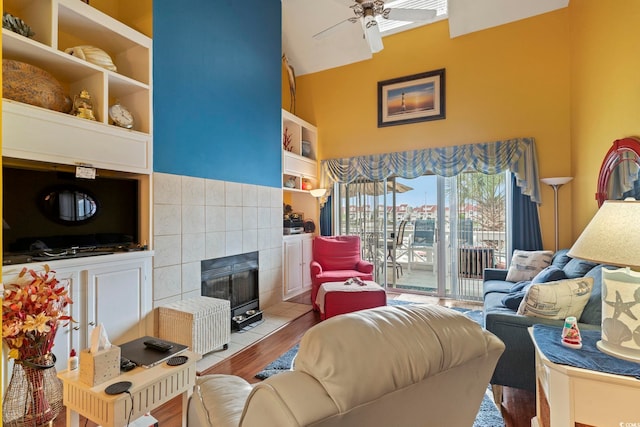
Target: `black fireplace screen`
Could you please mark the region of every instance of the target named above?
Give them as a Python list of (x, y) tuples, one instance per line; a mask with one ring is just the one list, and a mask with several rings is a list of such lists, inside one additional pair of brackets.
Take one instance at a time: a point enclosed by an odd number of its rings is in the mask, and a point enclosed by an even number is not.
[(250, 310), (259, 310), (259, 293), (258, 278), (259, 274), (258, 251), (244, 254), (201, 261), (201, 295), (230, 301), (232, 317)]

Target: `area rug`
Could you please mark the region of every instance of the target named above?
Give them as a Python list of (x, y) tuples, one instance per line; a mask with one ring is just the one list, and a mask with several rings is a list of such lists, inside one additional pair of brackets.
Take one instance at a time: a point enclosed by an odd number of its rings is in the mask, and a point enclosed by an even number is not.
[[(487, 390), (481, 403), (479, 411), (475, 421), (472, 427), (504, 427), (504, 421), (499, 411), (493, 402), (490, 389)], [(254, 377), (263, 380), (279, 373), (290, 370), (294, 358), (298, 352), (299, 344), (296, 345), (267, 366)]]

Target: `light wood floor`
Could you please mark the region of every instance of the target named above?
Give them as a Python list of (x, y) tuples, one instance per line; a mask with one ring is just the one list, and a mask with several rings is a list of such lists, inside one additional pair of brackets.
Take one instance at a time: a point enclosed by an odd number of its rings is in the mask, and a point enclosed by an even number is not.
[[(254, 375), (298, 342), (307, 329), (320, 322), (319, 313), (311, 311), (252, 345), (208, 369), (204, 374), (219, 373), (237, 375), (252, 383), (258, 382)], [(505, 387), (503, 397), (503, 415), (506, 427), (529, 427), (531, 418), (535, 415), (535, 397), (533, 393)], [(179, 396), (151, 413), (158, 420), (161, 427), (180, 427), (181, 400)], [(469, 308), (478, 308), (477, 304), (434, 298), (428, 298), (429, 302), (450, 306), (459, 306)], [(65, 415), (63, 411), (55, 421), (54, 427), (65, 427)], [(309, 303), (309, 295), (305, 294), (290, 302)], [(88, 421), (87, 426), (94, 427), (94, 423)], [(395, 298), (399, 295), (389, 294), (389, 298)], [(81, 417), (81, 426), (85, 425), (85, 420)], [(409, 296), (409, 299), (418, 298)]]

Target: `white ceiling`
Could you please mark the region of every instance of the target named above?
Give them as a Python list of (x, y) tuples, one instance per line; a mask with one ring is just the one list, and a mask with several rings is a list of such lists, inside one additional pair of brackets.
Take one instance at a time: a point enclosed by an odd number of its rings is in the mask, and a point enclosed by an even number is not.
[[(341, 30), (321, 40), (313, 39), (313, 35), (353, 16), (353, 11), (348, 7), (355, 2), (349, 0), (282, 0), (282, 46), (290, 65), (294, 67), (296, 75), (303, 75), (370, 59), (372, 56), (359, 23), (342, 26)], [(569, 0), (448, 0), (448, 14), (450, 37), (454, 37), (515, 21), (568, 6)], [(389, 31), (391, 33), (413, 28), (421, 24), (413, 24), (406, 27)], [(440, 12), (436, 20), (448, 18)]]

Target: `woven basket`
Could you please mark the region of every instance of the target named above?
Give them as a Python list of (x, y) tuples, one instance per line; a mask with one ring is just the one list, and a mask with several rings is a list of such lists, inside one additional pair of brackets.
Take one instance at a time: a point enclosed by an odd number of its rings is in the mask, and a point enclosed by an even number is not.
[(57, 372), (55, 366), (55, 358), (54, 354), (48, 354), (36, 361), (15, 361), (10, 382), (4, 397), (2, 409), (4, 427), (34, 427), (48, 425), (52, 422), (63, 408), (63, 388), (62, 383), (57, 377)]

